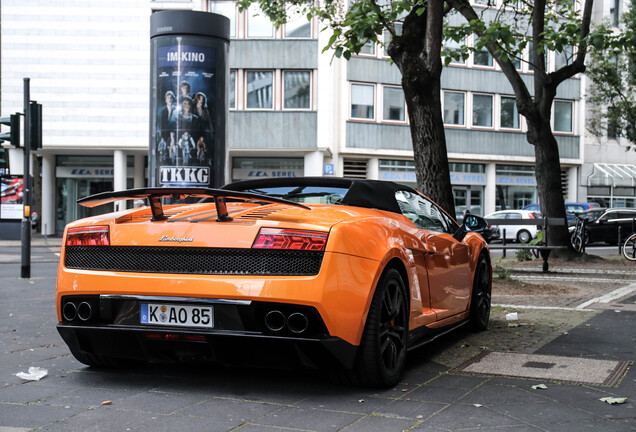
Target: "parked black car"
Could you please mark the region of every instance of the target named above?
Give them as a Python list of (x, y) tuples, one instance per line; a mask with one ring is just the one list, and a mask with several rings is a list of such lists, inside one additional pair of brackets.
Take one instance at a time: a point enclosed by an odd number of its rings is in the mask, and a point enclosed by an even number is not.
[[(497, 240), (501, 238), (501, 232), (499, 227), (488, 224), (486, 229), (481, 232), (480, 233), (487, 243), (489, 243), (493, 240)], [(460, 225), (463, 221), (464, 213), (456, 213), (456, 220)]]
[[(586, 220), (585, 231), (585, 243), (603, 242), (614, 245), (625, 240), (631, 234), (636, 231), (636, 208), (612, 208), (610, 209), (593, 209), (578, 214), (577, 216)], [(569, 221), (570, 229), (572, 231), (576, 222), (576, 218)], [(620, 240), (619, 237), (619, 226), (620, 228)]]

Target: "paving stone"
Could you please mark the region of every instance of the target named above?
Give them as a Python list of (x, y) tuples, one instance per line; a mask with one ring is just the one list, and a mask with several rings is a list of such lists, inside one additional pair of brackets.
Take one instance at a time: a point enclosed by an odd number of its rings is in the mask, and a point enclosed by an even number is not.
[(475, 428), (491, 428), (496, 427), (505, 429), (512, 426), (528, 425), (523, 420), (510, 416), (503, 412), (498, 412), (486, 406), (481, 407), (460, 403), (456, 403), (429, 418), (424, 421), (424, 425), (452, 430)]
[(373, 416), (367, 416), (347, 427), (342, 432), (376, 432), (399, 431), (403, 431), (409, 428), (414, 424), (413, 420), (392, 418)]
[(44, 426), (54, 422), (69, 418), (80, 412), (81, 409), (70, 407), (57, 407), (34, 404), (13, 404), (0, 402), (0, 426), (8, 427), (29, 428), (35, 428)]
[(313, 409), (306, 409), (289, 407), (268, 415), (258, 420), (258, 424), (283, 427), (289, 426), (317, 432), (323, 432), (338, 431), (354, 423), (362, 417), (361, 415)]
[(449, 387), (438, 386), (433, 383), (421, 387), (408, 393), (408, 397), (413, 400), (428, 402), (438, 402), (448, 404), (453, 403), (471, 391), (465, 388)]
[(409, 418), (415, 420), (420, 420), (425, 419), (433, 415), (447, 406), (448, 404), (428, 402), (422, 402), (410, 400), (397, 400), (390, 403), (375, 411), (374, 413), (380, 415), (392, 417), (398, 417)]
[(77, 431), (88, 432), (121, 431), (134, 430), (147, 422), (149, 414), (132, 411), (117, 410), (109, 406), (100, 406), (100, 407), (88, 410), (67, 418), (56, 421), (52, 421), (37, 431), (62, 432)]
[(559, 404), (549, 401), (538, 403), (530, 403), (522, 405), (507, 405), (491, 408), (498, 412), (515, 418), (536, 426), (554, 428), (558, 425), (582, 421), (597, 419), (599, 416), (567, 405)]
[(226, 421), (232, 422), (236, 425), (246, 423), (251, 421), (282, 410), (285, 406), (269, 403), (262, 403), (245, 400), (240, 400), (215, 397), (209, 400), (196, 404), (185, 407), (177, 412), (178, 415), (204, 417), (212, 419), (220, 419)]
[(382, 412), (383, 408), (393, 401), (389, 399), (371, 396), (367, 393), (357, 392), (345, 393), (341, 392), (340, 394), (328, 394), (312, 396), (294, 405), (303, 408), (339, 411), (343, 412), (359, 414), (369, 414), (373, 412)]

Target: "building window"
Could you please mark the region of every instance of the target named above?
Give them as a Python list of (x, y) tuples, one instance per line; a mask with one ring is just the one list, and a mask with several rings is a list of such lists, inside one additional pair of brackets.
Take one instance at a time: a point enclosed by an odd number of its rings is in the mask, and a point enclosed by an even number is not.
[(607, 133), (608, 139), (616, 139), (619, 135), (620, 127), (619, 122), (614, 113), (615, 108), (608, 107)]
[(273, 71), (247, 71), (246, 76), (246, 108), (251, 109), (273, 109)]
[(493, 110), (493, 96), (491, 95), (474, 94), (473, 97), (472, 125), (482, 127), (493, 127), (493, 118), (492, 114)]
[(236, 35), (237, 11), (236, 3), (233, 1), (210, 1), (210, 12), (218, 14), (226, 17), (230, 19), (230, 37), (235, 39)]
[(406, 118), (405, 113), (405, 100), (403, 91), (401, 87), (397, 87), (383, 86), (383, 120), (404, 122)]
[(366, 55), (375, 55), (375, 45), (373, 41), (367, 41), (360, 49), (359, 54)]
[(306, 15), (301, 12), (297, 10), (289, 13), (287, 22), (284, 26), (284, 38), (310, 38), (312, 32), (311, 25), (311, 21), (307, 19)]
[(558, 70), (572, 63), (573, 61), (574, 50), (572, 46), (564, 45), (562, 52), (555, 52), (555, 70)]
[(374, 85), (360, 84), (351, 84), (351, 117), (361, 119), (374, 119), (374, 93), (375, 89)]
[(311, 71), (283, 71), (283, 87), (284, 109), (311, 109)]
[(248, 8), (247, 21), (247, 38), (273, 38), (274, 34), (274, 27), (269, 17), (262, 12), (258, 6), (253, 5)]
[(473, 65), (478, 66), (493, 67), (493, 58), (485, 46), (480, 50), (473, 53)]
[(444, 123), (451, 125), (464, 125), (464, 93), (444, 91)]
[[(444, 40), (445, 50), (448, 53), (458, 53), (458, 55), (461, 55), (462, 47), (466, 41), (458, 42), (452, 39)], [(450, 60), (449, 64), (459, 64), (463, 65), (467, 62), (461, 57), (458, 59), (454, 59)]]
[(554, 132), (573, 132), (573, 119), (572, 102), (562, 101), (554, 101)]
[(502, 96), (501, 98), (500, 121), (500, 128), (516, 129), (520, 129), (520, 118), (517, 107), (515, 98)]
[(231, 72), (230, 70), (229, 89), (229, 94), (228, 105), (230, 109), (236, 109), (236, 80), (237, 72), (236, 70), (232, 70)]
[[(388, 30), (384, 30), (383, 35), (384, 46), (383, 50), (383, 54), (385, 57), (389, 57), (388, 50), (389, 45), (392, 39), (392, 35), (391, 34)], [(398, 22), (397, 21), (394, 25), (395, 31), (397, 35), (401, 35), (402, 33), (403, 24)]]

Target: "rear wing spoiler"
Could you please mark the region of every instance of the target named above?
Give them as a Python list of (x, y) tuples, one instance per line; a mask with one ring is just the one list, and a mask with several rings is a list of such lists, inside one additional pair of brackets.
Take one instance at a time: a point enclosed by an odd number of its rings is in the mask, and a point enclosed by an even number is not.
[(198, 198), (212, 198), (215, 202), (217, 213), (217, 221), (222, 222), (231, 221), (225, 202), (226, 200), (255, 201), (268, 203), (283, 204), (299, 207), (310, 210), (308, 206), (289, 200), (253, 193), (207, 188), (138, 188), (129, 190), (105, 192), (82, 198), (76, 202), (80, 205), (90, 208), (122, 200), (148, 199), (152, 213), (152, 221), (159, 221), (167, 219), (163, 211), (161, 199), (169, 197), (175, 200), (181, 200), (189, 197)]

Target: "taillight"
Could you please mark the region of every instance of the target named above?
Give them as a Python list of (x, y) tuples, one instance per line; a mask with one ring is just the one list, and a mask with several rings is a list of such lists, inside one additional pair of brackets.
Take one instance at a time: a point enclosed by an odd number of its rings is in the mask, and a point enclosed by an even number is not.
[(93, 227), (88, 227), (72, 228), (68, 229), (65, 246), (106, 246), (110, 245), (109, 234), (109, 226), (95, 226)]
[(252, 248), (271, 249), (304, 250), (311, 251), (325, 251), (328, 234), (321, 232), (301, 230), (289, 229), (261, 228), (253, 244)]
[(530, 213), (528, 215), (529, 219), (535, 219), (535, 218), (534, 214)]

